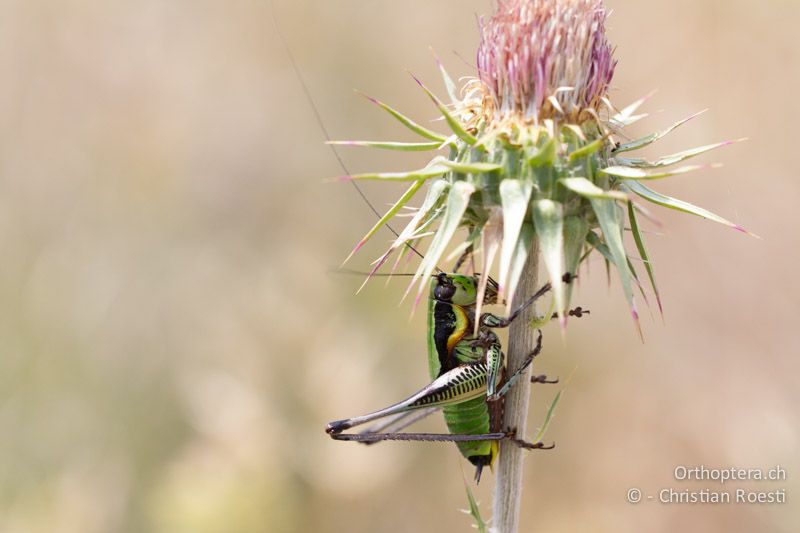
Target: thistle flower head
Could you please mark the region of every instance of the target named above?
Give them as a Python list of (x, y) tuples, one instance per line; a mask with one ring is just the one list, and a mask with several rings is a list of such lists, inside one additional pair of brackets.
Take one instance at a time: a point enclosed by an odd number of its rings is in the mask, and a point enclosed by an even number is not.
[[(347, 144), (408, 151), (447, 150), (421, 169), (407, 172), (371, 173), (344, 177), (349, 180), (361, 179), (410, 182), (409, 189), (361, 241), (356, 250), (382, 226), (398, 214), (423, 186), (428, 184), (427, 196), (385, 254), (376, 261), (375, 272), (393, 253), (432, 234), (431, 243), (414, 276), (422, 296), (426, 282), (443, 261), (452, 261), (463, 252), (476, 251), (483, 274), (478, 301), (491, 289), (488, 272), (497, 273), (497, 294), (510, 305), (530, 250), (538, 248), (553, 289), (554, 308), (565, 323), (572, 290), (561, 282), (565, 274), (575, 274), (594, 250), (616, 269), (632, 315), (639, 324), (634, 289), (646, 295), (635, 265), (646, 272), (660, 309), (660, 298), (638, 218), (649, 213), (639, 202), (643, 201), (691, 214), (744, 231), (741, 227), (699, 207), (653, 191), (646, 183), (708, 167), (704, 165), (674, 166), (731, 142), (716, 143), (651, 160), (627, 156), (629, 152), (649, 146), (689, 120), (685, 119), (643, 138), (628, 141), (624, 129), (647, 115), (635, 113), (645, 98), (617, 112), (606, 96), (616, 65), (604, 32), (607, 13), (601, 0), (497, 0), (496, 13), (487, 21), (480, 21), (481, 41), (478, 53), (479, 78), (468, 81), (460, 97), (452, 79), (441, 68), (452, 103), (445, 104), (418, 81), (445, 119), (451, 133), (435, 133), (378, 100), (373, 101), (426, 141), (417, 143), (351, 142)], [(463, 240), (453, 248), (461, 227), (465, 229)]]
[(578, 120), (582, 111), (598, 108), (609, 87), (616, 63), (605, 35), (605, 24), (607, 13), (600, 0), (498, 0), (497, 11), (488, 21), (480, 21), (481, 41), (477, 56), (479, 77), (487, 89), (496, 113), (501, 115), (516, 114), (534, 122), (565, 115)]

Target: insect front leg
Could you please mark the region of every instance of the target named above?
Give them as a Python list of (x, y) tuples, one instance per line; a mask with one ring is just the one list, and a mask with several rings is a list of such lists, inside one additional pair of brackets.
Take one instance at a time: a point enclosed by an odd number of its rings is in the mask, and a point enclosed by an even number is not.
[(507, 317), (500, 317), (491, 313), (483, 313), (480, 318), (481, 325), (491, 328), (503, 328), (507, 327), (538, 299), (551, 290), (551, 284), (549, 282), (543, 286), (532, 296), (524, 303), (516, 309)]
[(489, 397), (489, 400), (495, 400), (507, 393), (508, 391), (532, 363), (535, 358), (542, 351), (542, 334), (541, 330), (538, 330), (538, 334), (537, 343), (535, 347), (527, 356), (522, 364), (508, 379), (499, 391), (498, 390), (494, 397)]
[[(490, 313), (481, 314), (480, 322), (482, 325), (493, 328), (502, 328), (507, 327), (526, 309), (542, 296), (551, 290), (552, 287), (550, 283), (546, 283), (532, 296), (525, 302), (511, 313), (508, 317), (499, 317)], [(568, 273), (563, 276), (563, 283), (572, 283), (576, 277)], [(570, 311), (570, 316), (575, 316), (580, 317), (582, 313), (589, 313), (577, 307), (575, 310)], [(573, 315), (574, 311), (578, 314)]]

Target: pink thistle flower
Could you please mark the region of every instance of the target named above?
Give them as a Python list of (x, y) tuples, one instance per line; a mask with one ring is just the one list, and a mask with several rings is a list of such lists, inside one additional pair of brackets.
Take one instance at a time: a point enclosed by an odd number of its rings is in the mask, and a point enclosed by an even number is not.
[(481, 41), (477, 56), (479, 77), (488, 92), (495, 113), (501, 116), (520, 115), (526, 120), (536, 122), (548, 118), (564, 117), (577, 119), (583, 110), (597, 109), (611, 82), (616, 64), (612, 49), (605, 36), (605, 22), (608, 14), (600, 0), (498, 0), (496, 12), (488, 21), (480, 20)]

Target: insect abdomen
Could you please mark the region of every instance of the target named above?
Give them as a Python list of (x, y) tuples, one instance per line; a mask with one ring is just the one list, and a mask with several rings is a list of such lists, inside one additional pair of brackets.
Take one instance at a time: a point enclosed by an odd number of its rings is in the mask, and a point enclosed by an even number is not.
[[(451, 434), (459, 434), (474, 435), (490, 433), (490, 420), (488, 406), (484, 395), (462, 403), (445, 406), (443, 410), (446, 423)], [(491, 463), (495, 443), (491, 441), (470, 441), (456, 443), (462, 455), (475, 464), (477, 460), (485, 465)]]

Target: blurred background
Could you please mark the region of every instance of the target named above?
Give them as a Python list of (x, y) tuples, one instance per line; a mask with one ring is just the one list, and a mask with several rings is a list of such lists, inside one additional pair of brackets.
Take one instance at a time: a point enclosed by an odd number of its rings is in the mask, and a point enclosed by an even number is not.
[[(450, 445), (386, 444), (370, 447), (332, 441), (322, 432), (325, 422), (370, 411), (404, 397), (427, 381), (423, 312), (409, 321), (410, 305), (398, 305), (405, 282), (375, 283), (356, 297), (359, 278), (331, 273), (376, 219), (349, 185), (324, 182), (340, 173), (274, 28), (269, 1), (140, 1), (136, 2), (4, 0), (0, 11), (0, 532), (283, 532), (468, 531), (464, 480), (473, 470)], [(653, 147), (650, 156), (746, 135), (751, 140), (704, 157), (725, 167), (659, 183), (656, 187), (731, 218), (764, 238), (758, 241), (701, 219), (658, 210), (665, 227), (648, 241), (664, 298), (665, 320), (644, 313), (645, 344), (638, 339), (616, 281), (607, 284), (601, 259), (581, 279), (576, 302), (592, 310), (590, 318), (572, 322), (566, 342), (551, 328), (536, 371), (570, 379), (547, 436), (558, 448), (530, 455), (527, 465), (522, 531), (800, 531), (800, 373), (798, 319), (797, 145), (800, 3), (790, 0), (610, 0), (610, 34), (619, 62), (612, 98), (622, 106), (657, 88), (646, 108), (654, 114), (632, 130), (642, 135), (709, 106), (710, 111)], [(490, 12), (489, 0), (425, 1), (275, 0), (275, 15), (333, 138), (410, 139), (405, 131), (351, 89), (375, 95), (422, 121), (435, 119), (435, 110), (404, 70), (409, 69), (443, 93), (429, 46), (438, 52), (453, 74), (470, 75), (477, 43), (476, 14)], [(625, 495), (632, 486), (654, 494), (662, 488), (788, 490), (784, 505), (629, 505)], [(784, 483), (680, 483), (672, 478), (676, 465), (787, 469)], [(416, 168), (426, 157), (348, 149), (341, 154), (352, 171)], [(558, 387), (535, 387), (529, 426), (536, 428)], [(350, 266), (363, 271), (391, 235), (384, 231)], [(381, 210), (397, 193), (391, 186), (367, 185), (364, 190)], [(476, 490), (485, 516), (490, 516), (492, 474)], [(434, 419), (421, 427), (436, 430), (443, 425)]]

